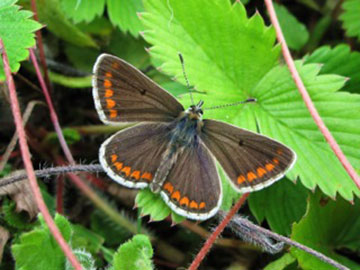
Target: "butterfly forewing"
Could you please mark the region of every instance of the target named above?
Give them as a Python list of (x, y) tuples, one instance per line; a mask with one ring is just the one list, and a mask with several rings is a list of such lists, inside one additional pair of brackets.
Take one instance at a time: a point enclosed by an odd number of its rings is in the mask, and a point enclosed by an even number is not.
[(169, 173), (166, 180), (163, 184), (161, 194), (167, 204), (177, 213), (190, 219), (201, 220), (207, 219), (213, 216), (219, 209), (222, 199), (222, 195), (221, 184), (214, 159), (207, 148), (200, 141), (190, 147), (184, 147), (181, 151), (174, 166)]
[(234, 187), (240, 192), (249, 192), (261, 189), (271, 184), (282, 177), (293, 165), (296, 159), (296, 155), (291, 149), (280, 143), (267, 137), (218, 121), (212, 120), (203, 120), (204, 124), (202, 130), (201, 137), (205, 144), (216, 158), (221, 165), (231, 181)]
[(136, 68), (121, 59), (111, 55), (105, 54), (101, 54), (98, 58), (94, 66), (93, 89), (93, 95), (97, 111), (101, 119), (105, 123), (109, 123), (147, 121), (163, 121), (168, 122), (174, 120), (184, 109), (182, 105), (171, 95), (142, 73)]
[(128, 128), (117, 133), (105, 141), (100, 148), (100, 161), (108, 176), (119, 183), (128, 187), (141, 188), (148, 186), (152, 181), (156, 171), (160, 164), (163, 155), (169, 142), (169, 130), (171, 130), (171, 123), (145, 123), (132, 127)]

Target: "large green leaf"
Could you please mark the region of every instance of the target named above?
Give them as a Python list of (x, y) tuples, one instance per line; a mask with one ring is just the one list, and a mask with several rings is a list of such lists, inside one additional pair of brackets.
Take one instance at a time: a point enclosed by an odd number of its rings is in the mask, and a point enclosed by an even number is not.
[(143, 27), (138, 17), (138, 13), (143, 11), (143, 5), (141, 0), (107, 0), (109, 18), (112, 23), (120, 28), (125, 34), (128, 30), (134, 37), (138, 37), (139, 33), (143, 28)]
[(290, 49), (299, 50), (305, 45), (309, 38), (309, 34), (307, 30), (305, 25), (298, 21), (294, 15), (289, 12), (285, 6), (274, 3), (274, 7), (281, 27), (286, 41)]
[(287, 179), (284, 179), (276, 183), (266, 189), (251, 194), (248, 200), (250, 209), (259, 223), (266, 219), (271, 229), (279, 234), (289, 235), (291, 231), (291, 227), (293, 223), (299, 221), (304, 214), (306, 209), (306, 203), (307, 193), (305, 188), (304, 188), (299, 181), (296, 185)]
[(60, 5), (60, 0), (37, 0), (38, 13), (40, 21), (45, 24), (50, 31), (60, 38), (73, 44), (79, 46), (93, 47), (97, 47), (97, 45), (93, 39), (88, 35), (83, 32), (67, 19)]
[[(27, 49), (28, 48), (35, 46), (35, 41), (33, 32), (41, 28), (41, 25), (35, 21), (30, 19), (32, 16), (32, 12), (21, 10), (19, 6), (14, 5), (15, 0), (2, 1), (0, 3), (0, 37), (3, 41), (9, 61), (11, 72), (17, 72), (20, 67), (20, 62), (24, 60), (28, 57), (29, 53)], [(5, 78), (2, 60), (0, 58), (0, 81), (3, 81)]]
[(62, 10), (63, 10), (66, 17), (70, 18), (74, 23), (78, 23), (83, 21), (88, 22), (92, 21), (96, 16), (101, 16), (103, 13), (105, 5), (105, 0), (90, 1), (86, 0), (62, 0), (61, 3)]
[[(324, 198), (319, 191), (316, 195), (312, 196), (309, 202), (307, 212), (303, 219), (297, 224), (293, 225), (292, 239), (317, 250), (326, 255), (331, 257), (341, 263), (347, 265), (350, 269), (355, 270), (360, 269), (360, 265), (349, 259), (336, 253), (334, 250), (345, 247), (355, 251), (359, 250), (360, 246), (360, 239), (359, 235), (360, 225), (360, 205), (357, 199), (355, 206), (340, 198), (335, 201)], [(295, 248), (291, 248), (291, 254), (297, 258), (302, 269), (307, 270), (327, 270), (336, 269), (321, 261), (315, 257), (301, 250)]]
[(305, 57), (305, 63), (320, 63), (325, 65), (321, 69), (320, 74), (336, 74), (348, 77), (349, 79), (346, 83), (342, 90), (351, 92), (355, 93), (360, 93), (360, 53), (356, 51), (351, 52), (350, 47), (346, 44), (340, 44), (333, 48), (329, 46), (324, 46), (319, 48), (310, 55)]
[(342, 5), (342, 9), (345, 11), (341, 14), (340, 18), (343, 22), (343, 27), (346, 31), (347, 36), (352, 37), (357, 37), (360, 41), (360, 0), (345, 0), (343, 4)]
[[(16, 244), (13, 244), (11, 248), (16, 264), (16, 269), (29, 270), (44, 270), (48, 269), (57, 270), (64, 269), (65, 263), (65, 256), (50, 232), (43, 218), (40, 218), (41, 223), (41, 227), (30, 232), (22, 234)], [(59, 215), (56, 215), (55, 222), (65, 240), (70, 241), (72, 230), (70, 223), (63, 217)]]

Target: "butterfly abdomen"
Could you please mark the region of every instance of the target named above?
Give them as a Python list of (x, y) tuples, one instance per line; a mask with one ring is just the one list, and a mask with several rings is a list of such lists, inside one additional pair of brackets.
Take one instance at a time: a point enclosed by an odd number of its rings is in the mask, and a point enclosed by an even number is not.
[(159, 192), (167, 177), (173, 167), (177, 161), (179, 155), (180, 155), (184, 152), (185, 148), (191, 147), (195, 148), (198, 143), (198, 139), (197, 128), (198, 121), (191, 120), (189, 117), (185, 116), (184, 117), (175, 121), (177, 122), (174, 127), (170, 133), (171, 138), (166, 150), (162, 156), (162, 160), (154, 176), (154, 178), (150, 186), (151, 190), (154, 192)]

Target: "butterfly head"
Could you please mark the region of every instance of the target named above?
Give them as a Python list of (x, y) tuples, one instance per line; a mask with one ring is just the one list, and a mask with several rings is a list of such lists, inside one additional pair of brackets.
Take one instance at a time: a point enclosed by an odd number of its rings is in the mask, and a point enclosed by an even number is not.
[(202, 118), (203, 113), (202, 106), (205, 103), (201, 100), (200, 100), (197, 105), (192, 105), (186, 110), (186, 114), (188, 114), (189, 118), (192, 119), (201, 120)]

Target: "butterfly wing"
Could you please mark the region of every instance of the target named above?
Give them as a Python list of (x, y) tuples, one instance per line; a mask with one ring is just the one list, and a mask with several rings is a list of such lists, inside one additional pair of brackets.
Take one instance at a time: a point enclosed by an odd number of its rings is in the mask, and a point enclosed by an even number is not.
[(98, 58), (94, 66), (93, 73), (93, 95), (96, 108), (101, 120), (107, 124), (115, 124), (121, 122), (155, 121), (168, 122), (174, 120), (184, 109), (182, 105), (169, 93), (163, 89), (133, 66), (117, 57), (106, 54), (101, 54)]
[(199, 220), (204, 220), (209, 218), (216, 214), (222, 202), (222, 195), (221, 184), (214, 159), (203, 143), (200, 141), (192, 146), (187, 146), (182, 149), (173, 167), (170, 171), (167, 178), (162, 187), (161, 195), (170, 208), (175, 212), (190, 219)]
[(142, 123), (140, 124), (123, 130), (118, 132), (109, 138), (101, 145), (99, 153), (100, 163), (110, 178), (121, 184), (131, 188), (143, 188), (149, 185), (153, 179), (156, 171), (159, 166), (162, 159), (162, 155), (165, 151), (168, 145), (169, 140), (169, 132), (172, 128), (173, 123)]
[(283, 177), (288, 170), (292, 167), (296, 159), (296, 154), (288, 147), (276, 141), (265, 136), (218, 121), (212, 120), (204, 120), (201, 137), (205, 144), (221, 165), (231, 181), (235, 189), (242, 193), (259, 190), (269, 185)]

